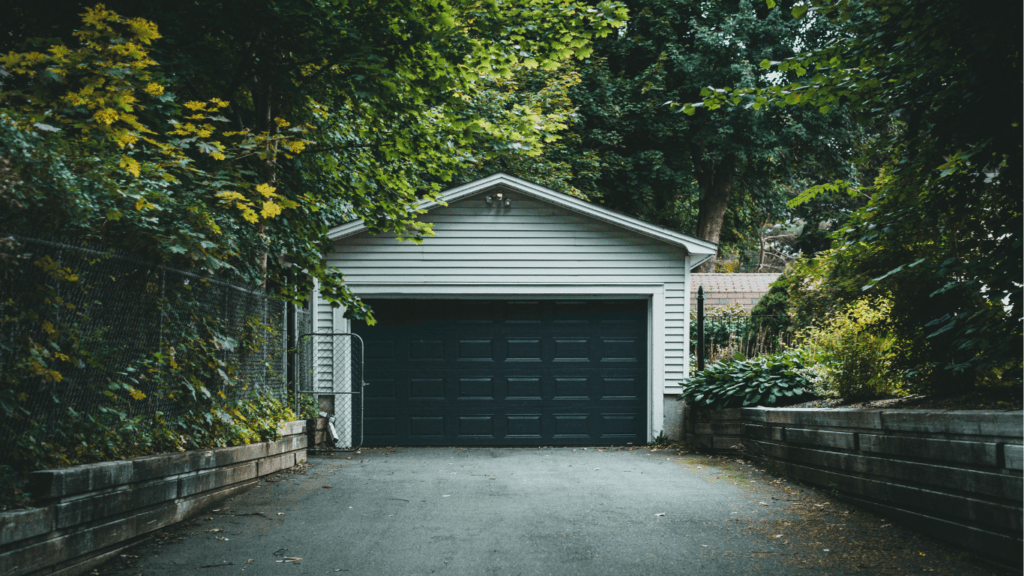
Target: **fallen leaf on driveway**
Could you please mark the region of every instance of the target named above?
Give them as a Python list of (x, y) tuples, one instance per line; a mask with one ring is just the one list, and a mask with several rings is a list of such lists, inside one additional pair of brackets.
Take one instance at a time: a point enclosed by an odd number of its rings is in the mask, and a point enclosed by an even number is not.
[(658, 517), (664, 517), (665, 515), (665, 513), (656, 513), (655, 516)]
[(329, 489), (333, 487), (330, 485), (323, 485), (323, 488)]
[(208, 533), (213, 532), (221, 532), (224, 530), (219, 528), (213, 528), (215, 529), (206, 530), (204, 531)]
[(600, 470), (600, 468), (595, 468), (595, 470)]
[(301, 562), (302, 558), (287, 557), (282, 560), (275, 561), (278, 563), (292, 563)]

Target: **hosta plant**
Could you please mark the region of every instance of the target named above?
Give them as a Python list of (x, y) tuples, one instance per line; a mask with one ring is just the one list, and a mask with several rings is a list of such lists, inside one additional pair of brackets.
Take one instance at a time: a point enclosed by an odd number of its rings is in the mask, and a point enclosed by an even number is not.
[(683, 385), (683, 392), (678, 398), (693, 407), (720, 410), (727, 408), (755, 406), (784, 406), (812, 399), (815, 395), (812, 391), (815, 377), (810, 365), (810, 360), (803, 351), (793, 349), (772, 355), (764, 355), (749, 359), (738, 353), (731, 359), (718, 362), (685, 381)]

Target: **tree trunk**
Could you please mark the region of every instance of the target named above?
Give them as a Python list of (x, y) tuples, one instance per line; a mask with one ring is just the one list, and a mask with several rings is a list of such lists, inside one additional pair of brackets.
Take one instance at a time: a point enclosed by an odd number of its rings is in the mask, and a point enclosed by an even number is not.
[[(697, 229), (696, 233), (698, 238), (718, 244), (724, 219), (730, 197), (737, 164), (736, 156), (731, 154), (718, 161), (706, 157), (704, 146), (695, 145), (690, 149), (696, 169), (697, 180), (702, 193), (699, 205)], [(713, 272), (717, 255), (697, 268), (695, 272)]]
[[(271, 85), (257, 83), (259, 114), (256, 120), (257, 128), (267, 136), (265, 156), (262, 173), (264, 183), (273, 187), (276, 183), (277, 168), (276, 161), (277, 143), (271, 138), (278, 133), (277, 125), (272, 121), (273, 115)], [(257, 238), (263, 245), (257, 256), (257, 263), (261, 276), (260, 290), (266, 291), (268, 287), (269, 248), (266, 233), (267, 226), (265, 222), (260, 222), (257, 229)]]
[(765, 262), (767, 242), (766, 233), (766, 228), (768, 225), (767, 219), (759, 228), (759, 244), (758, 265), (757, 272), (762, 272)]

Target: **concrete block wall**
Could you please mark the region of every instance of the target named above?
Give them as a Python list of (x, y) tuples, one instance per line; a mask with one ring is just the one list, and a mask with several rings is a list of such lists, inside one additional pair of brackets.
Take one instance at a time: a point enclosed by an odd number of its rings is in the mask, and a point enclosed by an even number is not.
[(279, 424), (279, 440), (249, 445), (144, 457), (129, 461), (106, 462), (32, 473), (30, 489), (38, 507), (0, 513), (0, 574), (7, 576), (77, 575), (85, 573), (155, 531), (188, 518), (256, 484), (260, 478), (306, 460), (307, 439), (304, 420)]
[(328, 418), (320, 417), (306, 420), (307, 445), (309, 449), (323, 449), (327, 447), (327, 443), (330, 439), (330, 435), (328, 429)]
[(1019, 412), (746, 408), (694, 415), (687, 438), (704, 449), (717, 452), (742, 451), (791, 478), (837, 491), (849, 500), (911, 526), (932, 537), (963, 546), (985, 556), (1020, 568), (1024, 551), (1024, 416)]

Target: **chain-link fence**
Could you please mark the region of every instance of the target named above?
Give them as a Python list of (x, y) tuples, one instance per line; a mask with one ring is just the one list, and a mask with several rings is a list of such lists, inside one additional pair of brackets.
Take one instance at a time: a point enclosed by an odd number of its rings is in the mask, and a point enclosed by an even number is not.
[(65, 449), (70, 457), (78, 449), (70, 444), (89, 442), (81, 433), (82, 426), (119, 435), (118, 426), (139, 426), (156, 419), (169, 423), (190, 410), (197, 413), (187, 423), (198, 431), (216, 418), (230, 419), (231, 415), (217, 412), (216, 406), (259, 393), (286, 400), (286, 304), (268, 299), (260, 292), (190, 271), (170, 268), (83, 243), (54, 238), (31, 238), (4, 234), (0, 244), (0, 465), (19, 450), (48, 445)]
[(356, 448), (361, 447), (363, 436), (363, 341), (358, 335), (350, 333), (317, 333), (300, 335), (297, 348), (298, 393), (316, 396), (322, 414), (329, 419), (331, 434), (335, 448)]

